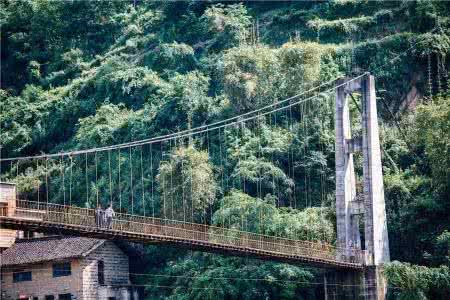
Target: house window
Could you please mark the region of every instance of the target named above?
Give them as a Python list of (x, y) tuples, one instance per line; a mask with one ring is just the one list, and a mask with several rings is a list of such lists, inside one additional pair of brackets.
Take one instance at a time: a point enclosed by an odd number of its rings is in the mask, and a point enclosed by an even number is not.
[(46, 295), (45, 298), (45, 300), (54, 300), (55, 299), (54, 295)]
[(71, 266), (70, 262), (65, 262), (67, 263), (59, 263), (53, 264), (53, 277), (71, 276)]
[(31, 271), (27, 271), (29, 272), (17, 272), (13, 273), (13, 282), (15, 283), (17, 282), (32, 281), (32, 275)]
[(72, 299), (72, 295), (69, 293), (65, 294), (59, 294), (58, 296), (58, 300), (70, 300)]
[(98, 262), (98, 283), (99, 285), (103, 285), (104, 283), (104, 262), (100, 260)]

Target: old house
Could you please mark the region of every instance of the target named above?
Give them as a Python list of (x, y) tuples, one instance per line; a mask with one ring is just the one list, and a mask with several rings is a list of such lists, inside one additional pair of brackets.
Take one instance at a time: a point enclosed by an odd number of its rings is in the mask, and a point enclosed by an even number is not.
[[(12, 214), (15, 208), (16, 194), (16, 188), (15, 184), (0, 182), (0, 215), (4, 216)], [(14, 242), (18, 233), (14, 230), (5, 229), (0, 227), (0, 254), (4, 250), (11, 246)]]
[(137, 290), (131, 285), (129, 275), (129, 260), (128, 253), (112, 241), (81, 237), (64, 237), (58, 236), (27, 239), (18, 239), (13, 245), (2, 252), (0, 257), (1, 269), (1, 299), (34, 299), (38, 300), (65, 299), (138, 299)]

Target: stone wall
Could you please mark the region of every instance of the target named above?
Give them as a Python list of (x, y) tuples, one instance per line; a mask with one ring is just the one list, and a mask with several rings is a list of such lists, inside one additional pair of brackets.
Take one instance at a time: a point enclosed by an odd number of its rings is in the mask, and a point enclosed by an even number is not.
[(93, 298), (100, 299), (100, 295), (98, 293), (100, 286), (98, 280), (98, 261), (102, 260), (104, 264), (104, 284), (102, 290), (109, 286), (112, 290), (120, 286), (126, 286), (130, 284), (129, 277), (129, 262), (128, 257), (120, 248), (110, 241), (106, 241), (102, 245), (95, 249), (84, 258), (81, 263), (83, 271), (83, 296), (87, 299), (91, 299)]

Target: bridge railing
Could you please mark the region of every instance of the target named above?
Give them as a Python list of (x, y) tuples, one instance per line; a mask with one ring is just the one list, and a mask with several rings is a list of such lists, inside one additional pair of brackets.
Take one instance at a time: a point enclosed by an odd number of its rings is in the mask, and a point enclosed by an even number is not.
[[(342, 249), (326, 243), (318, 242), (303, 241), (271, 236), (225, 228), (200, 224), (189, 223), (180, 221), (150, 217), (139, 216), (121, 213), (117, 213), (113, 219), (111, 230), (136, 234), (144, 234), (182, 240), (188, 240), (194, 243), (206, 243), (213, 244), (219, 247), (230, 248), (234, 247), (250, 251), (253, 249), (264, 252), (276, 253), (291, 257), (300, 256), (323, 260), (336, 261), (359, 264), (363, 264), (365, 260), (365, 252), (357, 249)], [(95, 220), (95, 213), (94, 209), (48, 203), (23, 200), (17, 200), (16, 211), (16, 217), (36, 219), (48, 222), (81, 226), (91, 228), (97, 228)]]

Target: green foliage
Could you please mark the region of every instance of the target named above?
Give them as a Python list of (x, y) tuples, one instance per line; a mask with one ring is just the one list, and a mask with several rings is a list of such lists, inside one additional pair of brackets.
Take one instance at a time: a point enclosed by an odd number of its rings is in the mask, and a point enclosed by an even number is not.
[(206, 9), (200, 20), (205, 25), (207, 32), (211, 35), (211, 39), (208, 42), (209, 49), (214, 50), (222, 50), (236, 46), (243, 42), (248, 36), (251, 22), (251, 18), (247, 13), (246, 7), (241, 4), (230, 5), (216, 4)]
[(216, 201), (216, 191), (217, 187), (214, 177), (213, 171), (208, 161), (208, 152), (196, 150), (192, 145), (187, 148), (178, 148), (171, 155), (167, 161), (163, 161), (160, 166), (157, 178), (161, 191), (163, 199), (163, 210), (164, 216), (171, 219), (186, 220), (193, 222), (198, 222), (206, 217), (207, 209)]
[(437, 268), (429, 268), (422, 266), (417, 266), (406, 263), (394, 262), (384, 266), (383, 271), (387, 278), (388, 282), (399, 289), (399, 290), (394, 293), (398, 296), (398, 299), (428, 299), (427, 294), (431, 293), (435, 295), (436, 299), (443, 299), (450, 291), (450, 272), (448, 267), (444, 266)]
[(347, 19), (331, 20), (333, 21), (319, 19), (310, 21), (306, 24), (315, 30), (320, 34), (323, 32), (325, 34), (341, 34), (343, 33), (347, 35), (353, 34), (359, 31), (364, 30), (370, 26), (374, 25), (374, 17), (366, 16), (361, 16), (363, 17), (358, 17)]
[(163, 289), (156, 287), (147, 287), (147, 292), (151, 295), (146, 299), (257, 299), (265, 298), (270, 299), (291, 299), (297, 295), (303, 300), (313, 296), (313, 290), (307, 287), (309, 282), (313, 280), (313, 273), (297, 266), (252, 260), (249, 259), (199, 253), (191, 254), (177, 260), (168, 262), (165, 269), (156, 271), (170, 276), (155, 277), (150, 281), (156, 286), (160, 285), (175, 287), (170, 289)]
[(46, 0), (26, 1), (18, 1), (2, 0), (2, 8), (5, 12), (1, 15), (2, 31), (2, 53), (9, 53), (8, 58), (2, 62), (2, 88), (16, 88), (20, 90), (28, 81), (26, 69), (33, 61), (43, 64), (50, 64), (57, 63), (61, 54), (73, 48), (78, 48), (90, 55), (103, 51), (112, 43), (119, 28), (118, 23), (115, 17), (117, 12), (122, 11), (126, 5), (123, 1), (95, 3), (87, 1), (55, 2)]
[(93, 81), (94, 94), (98, 101), (109, 101), (113, 103), (123, 102), (128, 106), (136, 109), (142, 107), (146, 102), (155, 105), (154, 101), (161, 101), (160, 98), (167, 95), (169, 87), (167, 83), (159, 77), (157, 73), (145, 67), (137, 66), (130, 66), (127, 62), (116, 56), (112, 56), (105, 61), (102, 66), (98, 68)]
[(331, 243), (335, 242), (335, 235), (333, 223), (330, 217), (328, 209), (324, 208), (312, 207), (313, 208), (308, 208), (302, 211), (287, 209), (283, 209), (277, 214), (273, 215), (273, 224), (269, 230), (270, 235), (282, 236), (293, 239), (317, 241), (321, 241)]
[(252, 232), (265, 233), (268, 225), (270, 227), (271, 219), (276, 209), (272, 203), (273, 199), (269, 197), (263, 200), (261, 199), (254, 198), (240, 191), (232, 190), (228, 195), (224, 197), (220, 204), (220, 209), (215, 212), (213, 220), (214, 224), (234, 229), (238, 229)]
[(327, 54), (333, 54), (334, 52), (332, 47), (323, 46), (317, 43), (296, 42), (294, 43), (291, 42), (283, 45), (280, 50), (279, 56), (281, 71), (285, 75), (283, 80), (286, 84), (287, 94), (309, 88), (311, 85), (319, 80), (321, 69), (321, 61), (323, 56)]
[(152, 51), (151, 54), (146, 55), (144, 59), (144, 64), (152, 66), (153, 69), (159, 71), (168, 71), (185, 72), (193, 69), (196, 65), (196, 60), (193, 48), (187, 44), (174, 42), (169, 44), (162, 44)]
[(232, 190), (229, 194), (225, 196), (219, 205), (220, 207), (215, 213), (213, 219), (214, 224), (230, 228), (235, 229), (298, 240), (302, 240), (323, 241), (331, 243), (335, 240), (335, 235), (332, 222), (329, 213), (326, 209), (318, 208), (308, 208), (302, 211), (284, 208), (277, 208), (275, 205), (275, 198), (272, 196), (267, 196), (263, 199), (254, 198), (240, 191)]
[[(294, 95), (303, 91), (319, 80), (321, 68), (320, 67), (322, 56), (333, 53), (333, 48), (313, 43), (294, 42), (296, 43), (287, 43), (278, 49), (274, 49), (264, 46), (244, 46), (228, 50), (223, 57), (224, 89), (226, 94), (230, 99), (233, 106), (236, 111), (245, 111), (250, 110), (272, 103), (277, 99)], [(273, 89), (274, 85), (279, 88)]]
[(279, 82), (277, 76), (279, 68), (279, 63), (275, 51), (267, 47), (242, 46), (244, 47), (234, 48), (226, 52), (223, 59), (224, 77), (224, 90), (226, 94), (230, 99), (235, 110), (239, 112), (253, 109), (265, 105), (274, 101), (274, 96), (272, 86), (277, 86)]
[(208, 83), (209, 79), (201, 73), (197, 71), (193, 71), (183, 75), (175, 74), (175, 76), (171, 78), (170, 82), (173, 86), (172, 97), (176, 101), (176, 105), (180, 111), (186, 116), (187, 128), (192, 128), (194, 115), (196, 112), (199, 116), (203, 112), (207, 114), (210, 109), (211, 109), (212, 99), (207, 96)]
[(446, 266), (450, 266), (450, 231), (446, 230), (439, 235), (436, 239), (437, 254), (440, 255), (439, 254), (443, 256), (444, 257), (440, 259), (443, 261), (448, 265)]
[(293, 181), (285, 172), (282, 165), (283, 155), (289, 152), (293, 137), (289, 131), (283, 128), (274, 128), (264, 124), (260, 125), (258, 132), (254, 132), (249, 128), (243, 128), (238, 133), (229, 131), (227, 140), (230, 144), (229, 150), (229, 163), (235, 164), (233, 171), (230, 175), (230, 179), (236, 187), (240, 187), (241, 182), (244, 182), (247, 193), (255, 196), (258, 192), (264, 195), (268, 193), (277, 195), (277, 202), (282, 201), (292, 195)]
[(447, 34), (443, 33), (427, 33), (418, 37), (417, 42), (417, 46), (414, 52), (418, 55), (423, 56), (433, 54), (437, 54), (445, 56), (450, 53), (450, 38)]
[(444, 194), (450, 192), (450, 170), (448, 166), (450, 165), (450, 97), (437, 97), (433, 103), (421, 105), (417, 109), (414, 121), (416, 124), (415, 130), (411, 132), (412, 136), (418, 146), (423, 148), (431, 167), (433, 182), (438, 190)]
[[(449, 264), (449, 203), (450, 114), (448, 69), (450, 9), (444, 1), (298, 1), (266, 3), (219, 4), (201, 1), (173, 2), (138, 1), (134, 8), (129, 1), (60, 1), (36, 0), (22, 1), (0, 0), (2, 59), (0, 99), (0, 137), (3, 157), (83, 149), (132, 141), (172, 133), (221, 120), (306, 91), (313, 86), (345, 75), (349, 76), (369, 71), (377, 78), (378, 109), (381, 113), (384, 183), (392, 259), (437, 267), (428, 269), (413, 265), (396, 263), (386, 268), (392, 285), (400, 288), (398, 297), (441, 299), (448, 293), (448, 269), (436, 266)], [(2, 165), (2, 180), (16, 181), (21, 196), (34, 201), (48, 192), (52, 202), (91, 207), (113, 201), (123, 212), (150, 213), (182, 220), (187, 216), (197, 222), (211, 222), (216, 225), (290, 238), (334, 242), (334, 112), (333, 93), (323, 88), (314, 101), (233, 127), (208, 132), (199, 137), (93, 154), (87, 157), (69, 156), (63, 159)], [(299, 282), (311, 282), (315, 274), (300, 267), (204, 254), (157, 246), (147, 248), (153, 265), (147, 272), (171, 276), (140, 280), (142, 284), (172, 286), (166, 289), (147, 287), (148, 299), (271, 299), (314, 298), (313, 289)], [(428, 93), (428, 53), (431, 59), (432, 91), (440, 94), (424, 104), (421, 97)], [(357, 108), (351, 103), (352, 120), (357, 120)], [(51, 185), (47, 187), (44, 174), (50, 175)], [(413, 111), (403, 115), (405, 107)], [(437, 57), (440, 63), (438, 79)]]
[(2, 142), (2, 146), (6, 148), (6, 153), (18, 153), (24, 149), (32, 145), (35, 147), (42, 147), (42, 143), (41, 138), (46, 135), (46, 120), (59, 99), (53, 95), (44, 91), (40, 86), (28, 85), (23, 91), (20, 96), (9, 96), (7, 92), (2, 90), (1, 107), (0, 119), (2, 130), (0, 134)]
[(84, 118), (79, 121), (77, 132), (74, 138), (74, 141), (80, 149), (94, 148), (100, 146), (113, 144), (119, 141), (118, 136), (123, 135), (123, 132), (131, 129), (127, 126), (132, 115), (138, 113), (126, 109), (122, 106), (118, 106), (110, 104), (108, 105), (104, 105), (98, 109), (95, 115)]
[(70, 79), (72, 79), (80, 75), (84, 71), (88, 70), (89, 64), (84, 62), (83, 53), (80, 49), (71, 49), (70, 51), (66, 52), (61, 55), (61, 61), (59, 61), (52, 66), (55, 70), (49, 74), (46, 78), (41, 80), (46, 84), (44, 85), (60, 86), (68, 83)]

